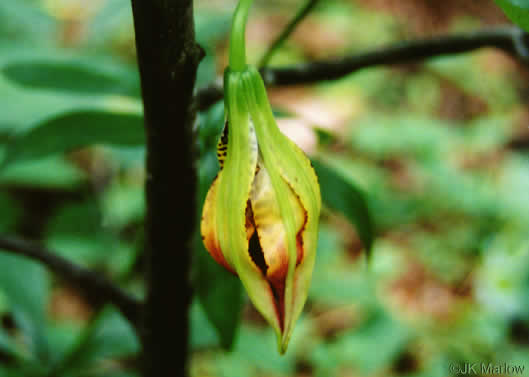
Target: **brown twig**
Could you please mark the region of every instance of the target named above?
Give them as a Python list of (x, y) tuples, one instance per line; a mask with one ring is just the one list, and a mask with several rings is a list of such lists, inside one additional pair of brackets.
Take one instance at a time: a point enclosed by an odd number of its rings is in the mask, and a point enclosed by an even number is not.
[(36, 245), (24, 240), (12, 237), (0, 236), (0, 250), (3, 252), (21, 256), (37, 261), (67, 281), (89, 297), (96, 297), (115, 305), (138, 331), (140, 328), (140, 321), (142, 306), (141, 302), (128, 294), (113, 283), (100, 274), (75, 264), (59, 256), (59, 254), (44, 247)]
[[(383, 65), (389, 65), (413, 62), (444, 55), (452, 55), (470, 52), (482, 48), (498, 48), (524, 62), (529, 61), (529, 35), (518, 28), (509, 26), (488, 30), (484, 30), (447, 36), (442, 36), (428, 39), (402, 42), (361, 54), (334, 59), (316, 61), (283, 68), (265, 68), (261, 69), (262, 76), (267, 86), (282, 86), (306, 84), (311, 84), (323, 81), (334, 80), (342, 78), (361, 69)], [(222, 87), (216, 85), (212, 85), (198, 91), (195, 97), (195, 106), (200, 111), (206, 110), (223, 97)]]
[(279, 36), (274, 40), (268, 49), (260, 60), (257, 66), (259, 67), (263, 67), (267, 66), (272, 57), (279, 49), (295, 30), (300, 23), (307, 17), (309, 13), (313, 10), (320, 0), (308, 0), (304, 5), (298, 12), (295, 16), (283, 30)]

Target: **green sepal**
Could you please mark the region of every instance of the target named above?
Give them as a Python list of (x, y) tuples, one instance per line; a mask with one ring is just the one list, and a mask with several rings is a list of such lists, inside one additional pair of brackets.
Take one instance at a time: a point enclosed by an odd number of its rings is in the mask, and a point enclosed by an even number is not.
[[(232, 221), (230, 226), (226, 231), (225, 237), (232, 238), (231, 242), (221, 243), (222, 250), (227, 250), (229, 261), (239, 276), (251, 300), (257, 309), (274, 328), (280, 338), (281, 330), (275, 309), (274, 298), (268, 282), (251, 258), (248, 249), (248, 243), (244, 226), (245, 220), (246, 205), (250, 195), (251, 183), (254, 177), (257, 161), (257, 151), (251, 151), (251, 147), (248, 141), (250, 137), (250, 116), (247, 98), (244, 91), (242, 77), (244, 73), (228, 71), (226, 75), (227, 91), (227, 119), (231, 125), (228, 140), (228, 154), (223, 171), (223, 179), (231, 183), (224, 186), (227, 192), (222, 208), (225, 214), (219, 221), (228, 221), (224, 218), (231, 218), (235, 209), (241, 221)], [(254, 156), (248, 166), (252, 168), (251, 174), (242, 174), (246, 169), (238, 170), (234, 168), (225, 173), (227, 163), (237, 166), (240, 166), (232, 161), (243, 153)], [(231, 139), (232, 131), (238, 135), (241, 134), (241, 124), (244, 129), (243, 135), (246, 141), (237, 142)], [(232, 204), (233, 196), (244, 195), (238, 198), (236, 209)], [(238, 154), (231, 154), (239, 147)], [(244, 193), (237, 188), (245, 187)], [(244, 240), (241, 236), (241, 228), (244, 233)], [(242, 211), (242, 202), (244, 202), (244, 211)], [(246, 179), (251, 176), (251, 180)]]
[[(266, 94), (266, 89), (259, 73), (254, 67), (249, 66), (243, 74), (244, 92), (248, 102), (248, 108), (256, 130), (261, 156), (270, 176), (280, 208), (282, 220), (288, 236), (289, 265), (285, 287), (285, 325), (279, 346), (281, 354), (285, 352), (295, 323), (301, 313), (307, 297), (315, 259), (317, 239), (319, 215), (321, 208), (321, 197), (317, 177), (308, 159), (298, 146), (285, 136), (279, 129), (276, 122)], [(295, 214), (287, 192), (290, 188), (297, 195), (307, 216), (303, 237), (304, 259), (300, 266), (296, 266), (297, 248), (297, 230), (294, 225)]]

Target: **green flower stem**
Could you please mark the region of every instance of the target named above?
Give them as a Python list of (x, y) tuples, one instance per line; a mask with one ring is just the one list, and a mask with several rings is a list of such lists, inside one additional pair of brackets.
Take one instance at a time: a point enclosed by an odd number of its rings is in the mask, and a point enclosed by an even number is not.
[(231, 71), (238, 72), (244, 71), (246, 68), (245, 32), (248, 15), (253, 0), (241, 0), (238, 5), (233, 18), (229, 52), (229, 66)]

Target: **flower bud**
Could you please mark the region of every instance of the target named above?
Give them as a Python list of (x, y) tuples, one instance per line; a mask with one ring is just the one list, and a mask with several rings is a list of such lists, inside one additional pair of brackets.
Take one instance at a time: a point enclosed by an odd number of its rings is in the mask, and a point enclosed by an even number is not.
[[(216, 261), (239, 276), (254, 306), (274, 328), (278, 337), (279, 352), (285, 352), (295, 323), (306, 301), (315, 259), (321, 201), (318, 181), (310, 162), (301, 150), (278, 129), (270, 106), (262, 79), (255, 68), (238, 62), (236, 69), (228, 68), (225, 74), (225, 105), (227, 122), (216, 149), (221, 169), (210, 188), (204, 204), (201, 226), (202, 237), (207, 250)], [(250, 1), (243, 0), (235, 14), (230, 58), (244, 56), (240, 51), (234, 52), (233, 42), (240, 33), (244, 34), (244, 26)]]

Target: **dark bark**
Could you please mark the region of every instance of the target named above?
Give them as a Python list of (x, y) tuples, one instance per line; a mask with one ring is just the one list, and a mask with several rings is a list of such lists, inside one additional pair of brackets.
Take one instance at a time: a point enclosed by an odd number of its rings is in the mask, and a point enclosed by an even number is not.
[(192, 129), (195, 117), (192, 107), (193, 93), (198, 65), (204, 53), (195, 42), (192, 0), (132, 0), (138, 61), (141, 79), (147, 141), (147, 173), (146, 192), (147, 214), (146, 230), (147, 236), (147, 294), (143, 325), (144, 377), (187, 376), (189, 307), (192, 295), (190, 282), (191, 242), (195, 221), (196, 178), (194, 144)]

